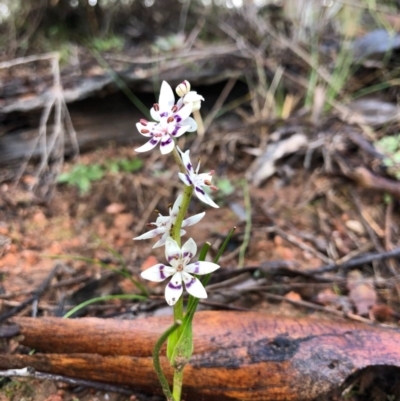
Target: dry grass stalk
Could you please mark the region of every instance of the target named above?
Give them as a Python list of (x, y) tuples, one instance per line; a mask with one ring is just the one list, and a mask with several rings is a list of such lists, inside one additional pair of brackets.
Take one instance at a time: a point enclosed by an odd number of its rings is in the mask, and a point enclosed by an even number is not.
[[(58, 51), (41, 55), (24, 57), (0, 63), (0, 69), (11, 68), (19, 65), (41, 61), (48, 61), (51, 68), (53, 80), (53, 85), (48, 91), (48, 99), (42, 112), (38, 129), (38, 134), (27, 157), (21, 167), (16, 179), (17, 184), (26, 170), (26, 168), (36, 148), (39, 146), (41, 151), (40, 162), (34, 174), (34, 179), (30, 185), (30, 190), (37, 191), (39, 188), (47, 201), (51, 196), (55, 181), (62, 168), (64, 157), (65, 134), (69, 135), (73, 151), (77, 154), (79, 150), (77, 138), (67, 106), (64, 98), (61, 80)], [(48, 133), (49, 120), (52, 113), (54, 119), (50, 133)], [(45, 174), (47, 170), (51, 174)]]

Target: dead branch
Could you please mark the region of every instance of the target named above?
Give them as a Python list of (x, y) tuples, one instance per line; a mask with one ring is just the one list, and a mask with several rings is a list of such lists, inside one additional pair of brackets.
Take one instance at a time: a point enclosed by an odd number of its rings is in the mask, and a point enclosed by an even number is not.
[[(400, 332), (358, 323), (307, 318), (289, 318), (272, 316), (255, 312), (213, 312), (198, 312), (194, 322), (194, 354), (185, 371), (184, 397), (188, 399), (217, 400), (288, 401), (311, 400), (338, 388), (349, 376), (358, 370), (373, 365), (400, 366)], [(69, 320), (57, 318), (16, 318), (12, 321), (20, 326), (21, 343), (36, 350), (35, 355), (4, 355), (0, 360), (0, 369), (19, 369), (29, 366), (37, 371), (118, 385), (126, 385), (141, 391), (153, 393), (160, 389), (153, 368), (151, 353), (155, 342), (160, 334), (170, 323), (171, 317), (157, 317), (129, 321), (89, 318)], [(172, 372), (166, 359), (161, 360), (169, 379)]]

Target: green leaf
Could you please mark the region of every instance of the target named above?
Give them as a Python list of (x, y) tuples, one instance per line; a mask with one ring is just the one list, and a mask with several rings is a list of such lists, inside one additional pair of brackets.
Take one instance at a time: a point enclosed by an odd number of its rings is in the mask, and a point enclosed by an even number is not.
[(104, 171), (100, 164), (87, 165), (77, 164), (68, 172), (61, 174), (58, 178), (58, 182), (67, 184), (73, 186), (77, 187), (82, 195), (88, 192), (91, 186), (91, 181), (96, 181), (104, 177)]
[(216, 184), (220, 192), (221, 193), (225, 196), (231, 195), (235, 190), (235, 188), (234, 186), (229, 179), (225, 178), (221, 179), (219, 179)]
[(382, 151), (391, 154), (395, 152), (396, 152), (399, 146), (400, 138), (400, 136), (396, 135), (397, 136), (386, 136), (377, 141), (376, 144)]
[(68, 172), (64, 173), (63, 173), (58, 176), (57, 181), (57, 182), (62, 183), (70, 182), (69, 181), (71, 176), (70, 173), (66, 173)]
[(122, 159), (119, 164), (123, 171), (128, 172), (133, 172), (137, 171), (141, 169), (143, 165), (143, 161), (141, 159), (137, 158), (132, 158), (134, 159)]
[(193, 353), (193, 335), (192, 324), (193, 316), (186, 315), (182, 326), (182, 330), (181, 335), (178, 340), (169, 359), (171, 364), (176, 370), (181, 371), (190, 359)]
[(92, 181), (96, 181), (101, 179), (104, 175), (104, 172), (101, 166), (97, 164), (89, 166), (86, 174), (88, 179)]
[(393, 161), (396, 163), (400, 163), (400, 151), (396, 152), (393, 156)]
[(109, 172), (114, 174), (119, 172), (120, 171), (120, 167), (118, 162), (113, 160), (106, 163)]
[(80, 176), (78, 183), (77, 181), (77, 185), (79, 189), (81, 194), (84, 194), (88, 192), (91, 186), (90, 178), (82, 176), (81, 178)]

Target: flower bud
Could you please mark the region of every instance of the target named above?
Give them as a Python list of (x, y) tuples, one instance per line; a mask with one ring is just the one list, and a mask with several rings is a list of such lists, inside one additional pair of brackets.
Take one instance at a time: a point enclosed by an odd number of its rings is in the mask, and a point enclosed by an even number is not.
[(187, 80), (184, 80), (183, 82), (179, 84), (176, 88), (176, 92), (179, 97), (183, 97), (184, 96), (190, 92), (191, 85), (190, 84)]

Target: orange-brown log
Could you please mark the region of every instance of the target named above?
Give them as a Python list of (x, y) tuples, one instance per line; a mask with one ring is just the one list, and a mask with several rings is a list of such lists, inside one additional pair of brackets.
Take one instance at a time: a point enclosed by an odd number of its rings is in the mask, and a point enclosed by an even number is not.
[[(184, 391), (187, 400), (246, 400), (263, 401), (276, 400), (310, 400), (336, 389), (351, 374), (360, 369), (373, 365), (385, 365), (400, 366), (400, 332), (350, 322), (324, 321), (311, 318), (296, 319), (265, 315), (261, 313), (215, 312), (201, 312), (196, 315), (194, 326), (195, 353), (185, 370)], [(16, 368), (31, 366), (40, 371), (117, 384), (129, 385), (139, 390), (156, 392), (159, 387), (150, 356), (155, 341), (163, 330), (170, 324), (170, 319), (157, 317), (130, 321), (107, 320), (92, 318), (69, 320), (53, 318), (19, 318), (13, 319), (20, 327), (23, 338), (22, 343), (49, 354), (23, 355), (8, 355), (0, 357), (0, 368)], [(166, 362), (163, 358), (163, 364), (171, 376)]]

